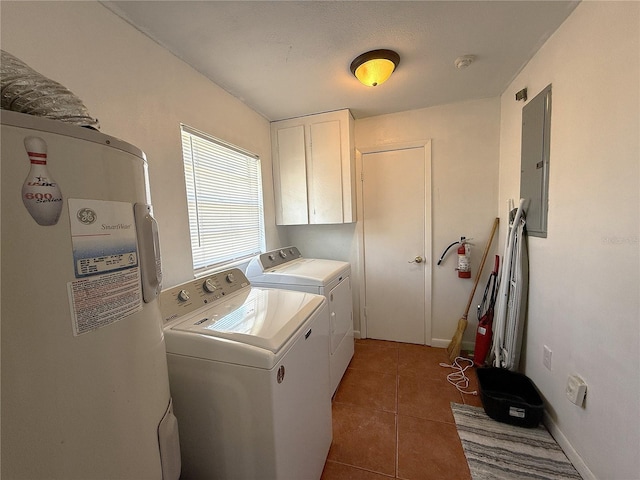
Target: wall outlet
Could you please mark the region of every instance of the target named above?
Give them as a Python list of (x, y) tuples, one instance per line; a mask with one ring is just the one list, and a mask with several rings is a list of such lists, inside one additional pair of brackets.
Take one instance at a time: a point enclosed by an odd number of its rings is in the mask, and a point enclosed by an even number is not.
[(568, 378), (566, 390), (566, 394), (569, 400), (573, 403), (579, 406), (582, 406), (586, 395), (587, 385), (582, 378), (575, 374), (571, 374)]
[(548, 346), (544, 345), (543, 360), (543, 365), (549, 370), (551, 370), (551, 364), (552, 352)]

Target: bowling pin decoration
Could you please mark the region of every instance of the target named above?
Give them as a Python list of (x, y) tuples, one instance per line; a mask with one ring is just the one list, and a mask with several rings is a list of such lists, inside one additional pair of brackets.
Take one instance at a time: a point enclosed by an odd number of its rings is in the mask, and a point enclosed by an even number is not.
[(22, 199), (26, 208), (35, 221), (40, 225), (45, 226), (55, 225), (58, 221), (63, 207), (63, 198), (60, 188), (47, 170), (47, 144), (42, 138), (29, 136), (24, 138), (24, 144), (31, 163), (31, 168), (22, 188)]

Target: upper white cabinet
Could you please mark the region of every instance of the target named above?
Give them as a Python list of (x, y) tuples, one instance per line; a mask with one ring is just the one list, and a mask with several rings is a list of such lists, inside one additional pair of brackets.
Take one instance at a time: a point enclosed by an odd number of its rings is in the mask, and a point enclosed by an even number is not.
[(355, 169), (355, 148), (353, 140), (354, 121), (349, 110), (336, 111), (280, 121), (271, 123), (275, 201), (276, 205), (276, 224), (281, 225), (350, 223), (355, 222), (355, 187), (354, 183)]

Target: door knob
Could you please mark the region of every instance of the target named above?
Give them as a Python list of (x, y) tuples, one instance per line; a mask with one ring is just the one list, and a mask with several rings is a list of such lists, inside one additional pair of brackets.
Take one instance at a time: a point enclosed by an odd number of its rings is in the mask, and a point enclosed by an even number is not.
[(420, 256), (416, 256), (413, 260), (408, 262), (409, 263), (421, 263), (423, 262), (423, 258)]

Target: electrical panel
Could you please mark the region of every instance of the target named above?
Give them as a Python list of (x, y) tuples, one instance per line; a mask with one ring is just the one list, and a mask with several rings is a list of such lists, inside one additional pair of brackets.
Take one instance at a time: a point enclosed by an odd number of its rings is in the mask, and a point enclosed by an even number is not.
[(547, 231), (549, 180), (550, 128), (551, 116), (551, 84), (547, 87), (523, 107), (522, 114), (521, 178), (520, 187), (520, 198), (527, 199), (526, 216), (527, 233), (531, 236), (546, 237)]

